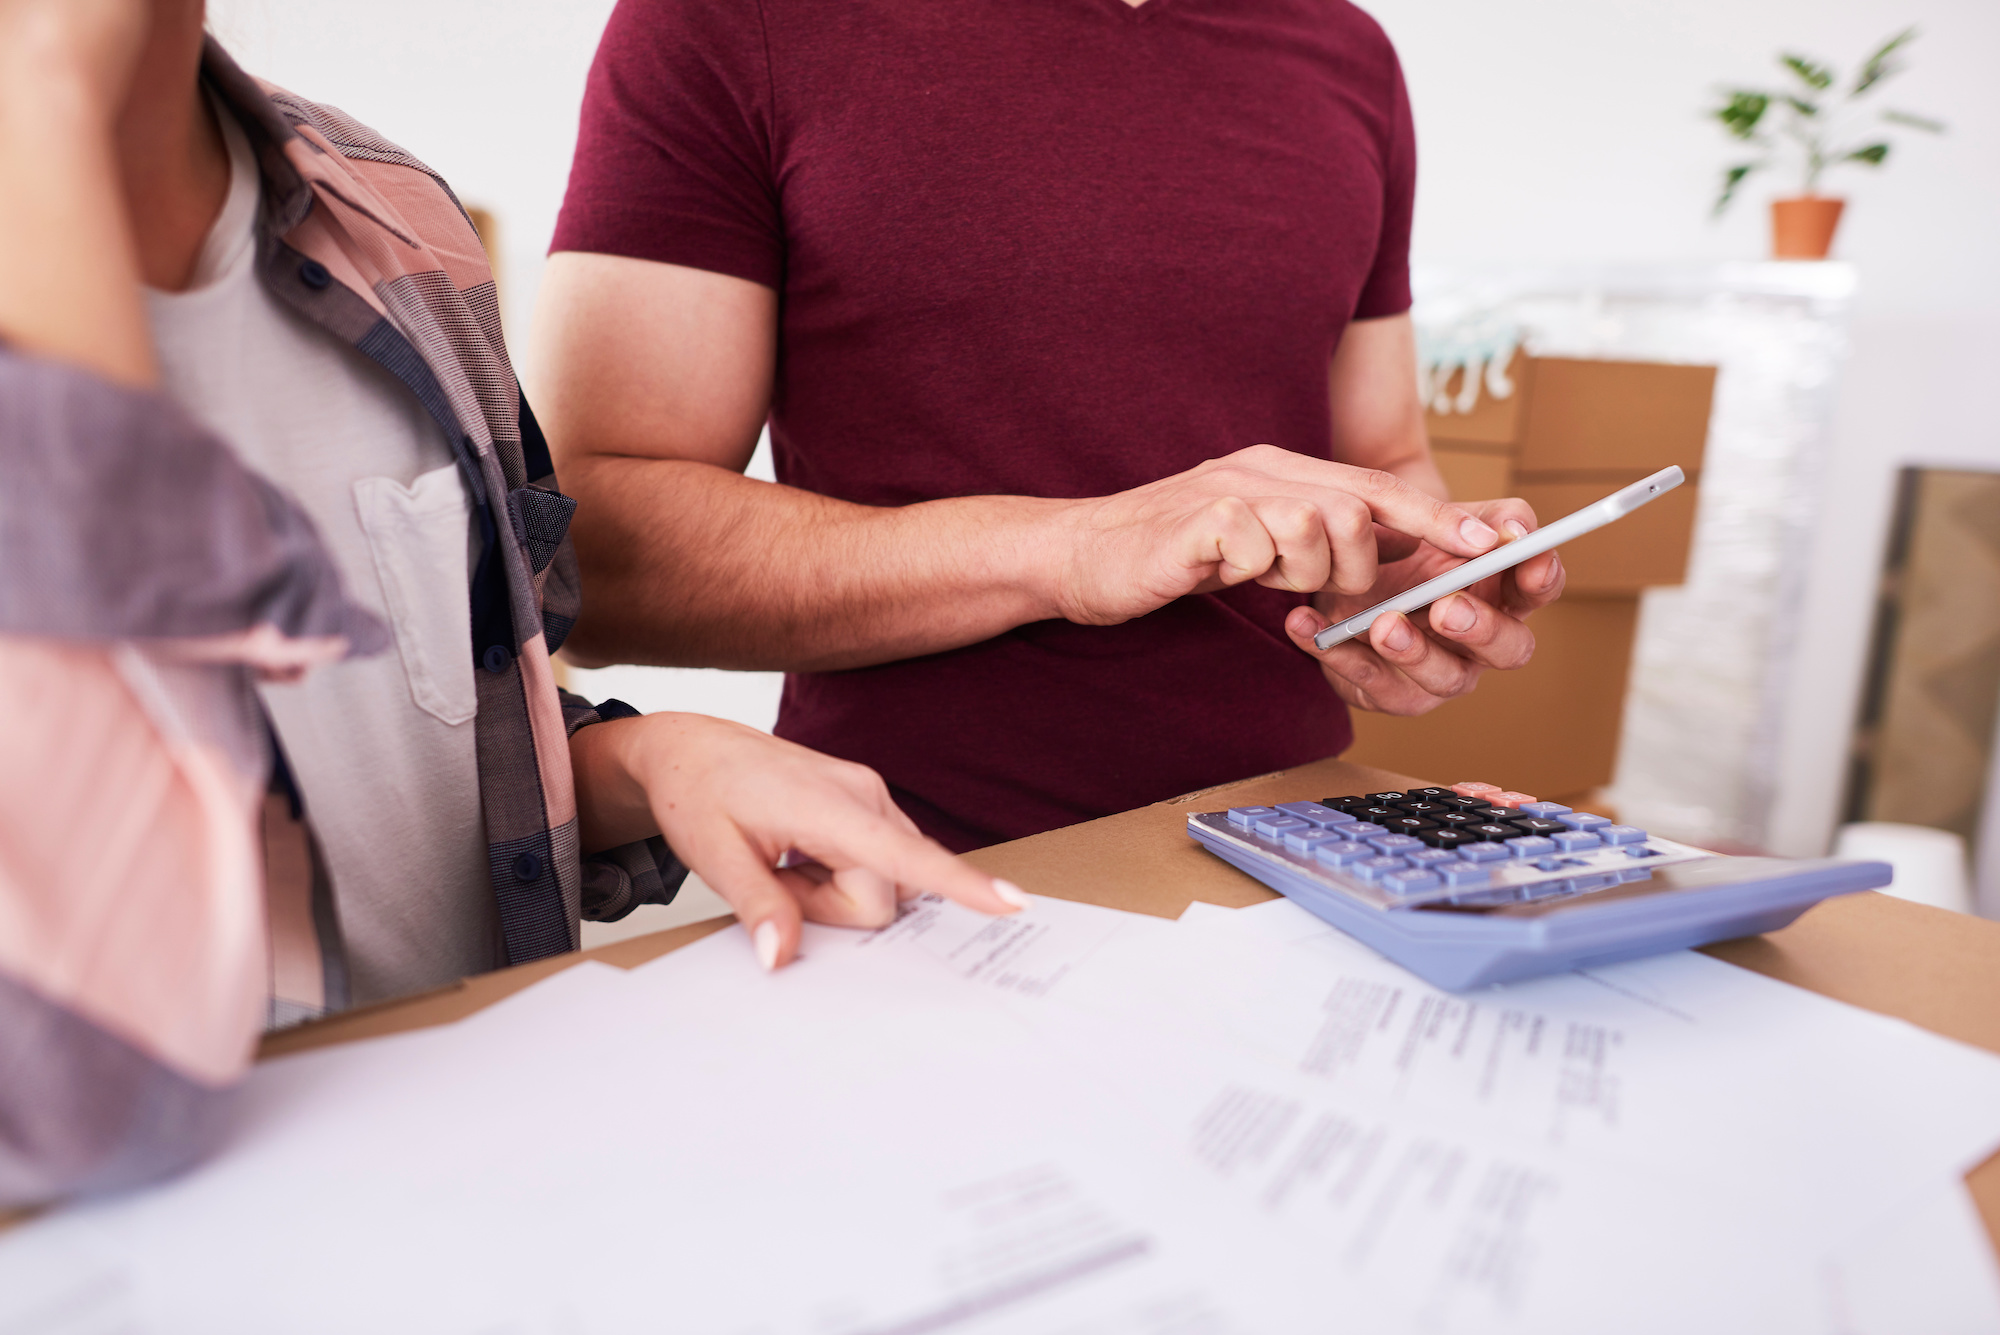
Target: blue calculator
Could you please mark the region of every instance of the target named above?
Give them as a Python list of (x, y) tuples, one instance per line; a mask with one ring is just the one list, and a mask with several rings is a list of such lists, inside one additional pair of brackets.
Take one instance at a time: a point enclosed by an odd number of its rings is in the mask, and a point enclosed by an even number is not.
[(1363, 794), (1191, 814), (1187, 832), (1211, 852), (1435, 985), (1454, 990), (1569, 970), (1776, 930), (1822, 899), (1887, 885), (1893, 876), (1888, 863), (1721, 855), (1668, 840), (1607, 818), (1484, 784)]

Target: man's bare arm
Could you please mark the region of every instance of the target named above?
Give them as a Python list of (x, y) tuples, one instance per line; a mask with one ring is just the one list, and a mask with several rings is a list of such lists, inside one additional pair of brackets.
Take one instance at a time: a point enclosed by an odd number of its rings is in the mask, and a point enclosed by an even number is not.
[(1346, 328), (1329, 370), (1333, 459), (1387, 471), (1428, 494), (1447, 499), (1448, 491), (1431, 452), (1415, 379), (1416, 343), (1412, 318), (1407, 314), (1353, 322)]
[(565, 487), (580, 500), (575, 540), (590, 594), (569, 646), (580, 659), (824, 671), (879, 663), (974, 643), (1030, 621), (1053, 618), (1107, 625), (1141, 615), (1181, 596), (1248, 581), (1295, 590), (1368, 589), (1375, 581), (1376, 522), (1461, 556), (1477, 555), (1499, 539), (1486, 523), (1380, 470), (1333, 464), (1258, 445), (1117, 496), (1063, 500), (1009, 496), (958, 498), (889, 508), (858, 505), (741, 477), (768, 407), (776, 340), (776, 294), (754, 283), (678, 266), (600, 255), (556, 254), (542, 280), (532, 390)]
[(776, 338), (776, 293), (758, 284), (701, 270), (591, 254), (558, 253), (549, 262), (537, 311), (532, 395), (556, 456), (561, 483), (581, 504), (574, 538), (590, 594), (567, 651), (580, 661), (636, 661), (746, 668), (835, 668), (891, 660), (981, 640), (1028, 621), (1058, 615), (1043, 596), (1033, 533), (1057, 503), (1017, 498), (973, 498), (891, 509), (862, 506), (742, 476), (768, 412)]

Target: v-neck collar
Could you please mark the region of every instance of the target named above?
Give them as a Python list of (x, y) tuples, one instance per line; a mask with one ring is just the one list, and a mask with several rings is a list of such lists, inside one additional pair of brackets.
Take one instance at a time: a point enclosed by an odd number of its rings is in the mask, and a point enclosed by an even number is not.
[(1122, 21), (1134, 23), (1147, 21), (1154, 17), (1155, 12), (1171, 4), (1174, 0), (1145, 0), (1142, 4), (1135, 6), (1130, 4), (1125, 0), (1099, 0), (1100, 4), (1120, 12)]

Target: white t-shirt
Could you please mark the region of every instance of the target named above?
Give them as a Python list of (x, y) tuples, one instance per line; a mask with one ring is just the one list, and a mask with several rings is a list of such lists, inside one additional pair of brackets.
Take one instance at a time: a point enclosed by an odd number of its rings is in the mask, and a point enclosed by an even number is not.
[(352, 597), (394, 627), (395, 646), (382, 654), (315, 669), (300, 683), (259, 688), (331, 873), (355, 1004), (436, 986), (496, 964), (497, 927), (478, 786), (469, 588), (470, 504), (442, 430), (399, 381), (349, 346), (286, 309), (257, 279), (253, 228), (262, 188), (248, 141), (230, 114), (218, 106), (232, 165), (230, 192), (184, 293), (147, 292), (148, 310), (167, 392), (267, 478), (296, 498), (318, 526)]

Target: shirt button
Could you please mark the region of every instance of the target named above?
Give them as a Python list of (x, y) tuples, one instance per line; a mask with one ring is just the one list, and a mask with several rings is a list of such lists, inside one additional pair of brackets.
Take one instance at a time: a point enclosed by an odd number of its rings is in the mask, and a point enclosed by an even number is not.
[(299, 268), (300, 279), (312, 289), (325, 289), (332, 283), (332, 276), (327, 268), (315, 260), (305, 260)]
[(503, 646), (495, 644), (488, 647), (482, 657), (482, 663), (486, 670), (496, 675), (505, 672), (511, 660), (507, 651)]
[(518, 880), (525, 882), (535, 881), (541, 874), (543, 869), (542, 859), (534, 852), (523, 852), (514, 860), (513, 869)]

